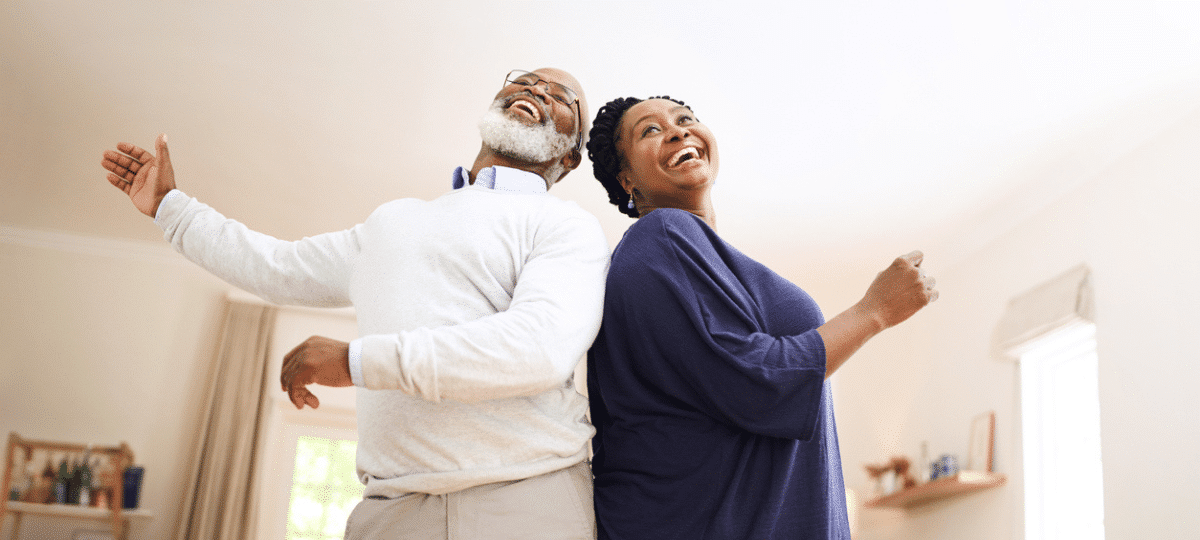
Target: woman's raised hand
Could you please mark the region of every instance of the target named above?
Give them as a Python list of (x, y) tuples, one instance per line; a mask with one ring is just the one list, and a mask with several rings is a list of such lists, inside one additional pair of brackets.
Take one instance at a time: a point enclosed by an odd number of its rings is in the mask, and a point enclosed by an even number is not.
[(882, 331), (906, 320), (930, 302), (938, 299), (938, 291), (934, 288), (935, 280), (925, 274), (920, 266), (924, 256), (920, 251), (913, 251), (894, 260), (888, 268), (879, 273), (868, 289), (866, 295), (857, 303), (828, 321), (817, 329), (825, 344), (826, 352), (826, 377), (830, 376), (872, 337)]
[(107, 178), (110, 183), (125, 192), (131, 199), (137, 209), (153, 219), (161, 201), (175, 186), (174, 175), (168, 152), (166, 134), (160, 134), (155, 143), (157, 156), (144, 149), (129, 143), (122, 142), (117, 144), (117, 151), (108, 150), (103, 153), (102, 166), (109, 171)]
[(940, 293), (934, 288), (936, 280), (926, 274), (920, 266), (923, 260), (923, 254), (919, 251), (914, 251), (895, 259), (889, 267), (878, 274), (862, 300), (862, 305), (872, 317), (876, 319), (883, 329), (889, 328), (903, 322), (929, 303), (935, 301)]

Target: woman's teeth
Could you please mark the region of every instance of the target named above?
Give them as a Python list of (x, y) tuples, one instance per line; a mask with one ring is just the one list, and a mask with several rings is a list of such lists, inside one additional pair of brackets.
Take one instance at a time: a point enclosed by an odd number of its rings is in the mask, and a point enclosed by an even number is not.
[(690, 159), (699, 158), (699, 154), (697, 150), (692, 147), (682, 149), (674, 154), (673, 154), (669, 162), (672, 167), (677, 166)]

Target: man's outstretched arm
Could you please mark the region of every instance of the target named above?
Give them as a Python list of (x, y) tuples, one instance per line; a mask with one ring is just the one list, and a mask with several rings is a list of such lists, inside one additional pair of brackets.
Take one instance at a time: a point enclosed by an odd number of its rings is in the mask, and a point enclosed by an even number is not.
[(254, 231), (187, 196), (177, 189), (165, 135), (160, 135), (155, 142), (155, 154), (130, 143), (119, 143), (116, 150), (104, 151), (101, 165), (108, 171), (107, 180), (128, 195), (138, 210), (154, 219), (174, 248), (190, 260), (229, 283), (274, 303), (329, 307), (349, 306), (347, 286), (350, 265), (357, 250), (355, 229), (312, 236), (296, 242), (283, 241)]

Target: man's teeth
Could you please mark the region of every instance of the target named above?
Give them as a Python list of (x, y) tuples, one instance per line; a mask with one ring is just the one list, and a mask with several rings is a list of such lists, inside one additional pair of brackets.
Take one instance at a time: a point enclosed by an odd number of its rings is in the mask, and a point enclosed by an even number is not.
[(670, 161), (672, 166), (677, 166), (687, 160), (700, 157), (698, 152), (695, 148), (689, 147), (680, 150), (673, 155)]
[(537, 108), (527, 102), (522, 100), (518, 101), (511, 106), (514, 108), (520, 108), (528, 112), (532, 116), (535, 121), (541, 121), (540, 113)]

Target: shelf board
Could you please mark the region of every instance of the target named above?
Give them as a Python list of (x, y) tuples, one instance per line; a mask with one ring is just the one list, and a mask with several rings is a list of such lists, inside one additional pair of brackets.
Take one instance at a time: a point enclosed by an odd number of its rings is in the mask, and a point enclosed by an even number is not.
[(875, 498), (864, 503), (864, 508), (879, 508), (883, 507), (898, 508), (909, 508), (933, 502), (1003, 485), (1006, 481), (1006, 476), (1002, 474), (976, 471), (963, 471), (952, 476), (938, 479), (888, 495)]
[[(85, 507), (76, 505), (31, 503), (14, 501), (8, 501), (7, 506), (7, 512), (45, 515), (86, 519), (109, 519), (112, 514), (111, 509), (95, 507)], [(149, 518), (153, 516), (151, 511), (144, 509), (123, 509), (121, 513), (122, 517), (135, 518)]]

